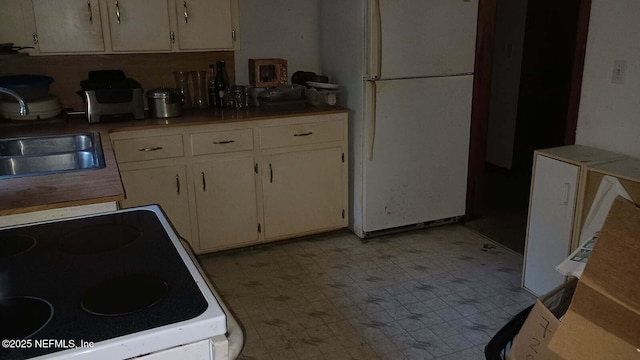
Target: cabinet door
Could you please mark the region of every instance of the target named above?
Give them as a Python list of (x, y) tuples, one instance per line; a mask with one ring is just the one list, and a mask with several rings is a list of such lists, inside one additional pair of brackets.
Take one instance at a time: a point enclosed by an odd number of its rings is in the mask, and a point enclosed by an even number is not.
[(37, 47), (41, 53), (80, 52), (99, 52), (105, 50), (104, 46), (99, 4), (97, 0), (32, 0), (38, 41)]
[(323, 149), (293, 152), (272, 155), (263, 157), (262, 179), (264, 199), (264, 219), (265, 238), (269, 239), (341, 227), (343, 222), (343, 171), (346, 171), (342, 159), (342, 151), (340, 147)]
[(112, 46), (112, 51), (171, 51), (170, 29), (168, 5), (166, 0), (107, 0), (108, 15)]
[(0, 43), (13, 43), (17, 46), (31, 46), (32, 42), (27, 36), (27, 32), (25, 26), (25, 21), (22, 6), (22, 0), (2, 0), (2, 9), (0, 12)]
[(248, 242), (254, 242), (258, 240), (258, 224), (256, 200), (256, 188), (253, 156), (237, 158), (226, 158), (193, 164), (193, 175), (195, 183), (195, 189), (197, 212), (200, 250), (208, 250), (227, 247)]
[(191, 239), (191, 230), (189, 216), (189, 208), (185, 166), (181, 165), (171, 166), (145, 169), (129, 170), (120, 171), (121, 177), (125, 189), (126, 199), (120, 203), (121, 207), (131, 207), (155, 204), (159, 205), (166, 214), (174, 228), (180, 236), (188, 240)]
[(233, 47), (232, 31), (231, 0), (176, 0), (176, 8), (178, 28), (179, 49), (184, 50), (223, 49), (229, 49)]
[(525, 254), (525, 264), (523, 280), (523, 286), (539, 296), (543, 295), (564, 282), (565, 277), (556, 271), (555, 267), (563, 261), (570, 253), (571, 240), (576, 201), (579, 167), (571, 164), (543, 156), (537, 155), (535, 161)]

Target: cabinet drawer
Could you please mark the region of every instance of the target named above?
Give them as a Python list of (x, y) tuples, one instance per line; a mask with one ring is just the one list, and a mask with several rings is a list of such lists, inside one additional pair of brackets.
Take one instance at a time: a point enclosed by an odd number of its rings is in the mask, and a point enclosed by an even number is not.
[(241, 130), (237, 130), (212, 132), (192, 134), (191, 139), (192, 151), (193, 155), (199, 155), (221, 153), (237, 151), (253, 150), (253, 133), (252, 129), (243, 129)]
[(340, 141), (343, 139), (343, 120), (336, 120), (327, 122), (298, 124), (282, 126), (260, 128), (260, 138), (261, 148), (272, 148), (289, 146), (313, 144), (325, 142)]
[(162, 136), (139, 138), (135, 139), (115, 140), (113, 144), (116, 156), (118, 162), (129, 162), (160, 159), (177, 157), (181, 157), (184, 155), (182, 135), (169, 135)]

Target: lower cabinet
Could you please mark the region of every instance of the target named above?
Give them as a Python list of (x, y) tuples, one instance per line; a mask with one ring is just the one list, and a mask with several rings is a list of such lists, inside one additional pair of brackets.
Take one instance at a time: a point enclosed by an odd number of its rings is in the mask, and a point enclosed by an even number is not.
[(527, 231), (526, 238), (522, 284), (524, 288), (537, 295), (542, 296), (564, 282), (566, 278), (555, 269), (578, 245), (581, 214), (588, 212), (588, 208), (584, 208), (584, 194), (588, 169), (593, 166), (619, 160), (623, 155), (580, 145), (571, 145), (560, 147), (536, 150), (534, 154), (534, 159)]
[(264, 207), (264, 239), (275, 239), (303, 233), (309, 229), (334, 229), (341, 226), (344, 220), (344, 208), (342, 198), (344, 193), (343, 174), (346, 170), (342, 156), (344, 151), (339, 147), (332, 148), (291, 152), (273, 155), (264, 156), (262, 164), (262, 183)]
[(194, 188), (199, 240), (199, 247), (201, 251), (233, 246), (258, 241), (259, 233), (259, 226), (257, 208), (257, 199), (255, 181), (255, 165), (253, 155), (237, 158), (226, 158), (193, 163), (193, 170)]
[(156, 204), (160, 206), (179, 235), (187, 240), (191, 240), (191, 229), (189, 211), (189, 202), (186, 169), (185, 165), (175, 165), (141, 169), (125, 170), (120, 172), (121, 177), (125, 190), (126, 199), (119, 204), (123, 208)]
[(242, 121), (202, 123), (198, 122), (191, 125), (117, 131), (110, 134), (126, 193), (126, 200), (120, 203), (121, 208), (156, 204), (160, 205), (180, 235), (189, 241), (196, 253), (211, 252), (343, 228), (347, 225), (348, 194), (347, 175), (347, 111), (332, 112), (280, 118), (267, 117)]
[(533, 175), (526, 249), (526, 259), (523, 277), (523, 286), (535, 294), (542, 296), (563, 283), (566, 278), (562, 275), (554, 268), (570, 254), (573, 223), (576, 206), (579, 167), (575, 165), (540, 155), (535, 157), (535, 171)]

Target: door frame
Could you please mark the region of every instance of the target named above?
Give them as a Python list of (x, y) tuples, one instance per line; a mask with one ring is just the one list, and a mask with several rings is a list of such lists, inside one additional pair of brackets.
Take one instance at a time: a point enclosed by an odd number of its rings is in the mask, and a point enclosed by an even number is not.
[[(466, 221), (476, 219), (482, 215), (482, 198), (484, 186), (484, 177), (488, 130), (489, 112), (495, 31), (497, 0), (479, 0), (477, 35), (471, 120), (466, 203), (466, 213), (464, 217)], [(569, 104), (566, 119), (564, 145), (574, 144), (577, 124), (589, 22), (591, 6), (591, 0), (580, 0), (578, 7), (578, 20), (576, 36), (576, 42), (573, 54), (573, 64), (569, 97)]]

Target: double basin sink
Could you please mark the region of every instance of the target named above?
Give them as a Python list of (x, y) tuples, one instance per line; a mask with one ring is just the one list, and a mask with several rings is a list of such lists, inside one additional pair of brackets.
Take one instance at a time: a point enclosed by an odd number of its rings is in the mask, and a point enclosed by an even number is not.
[(94, 132), (61, 135), (0, 139), (0, 179), (14, 177), (39, 175), (104, 168), (105, 162), (99, 134)]

